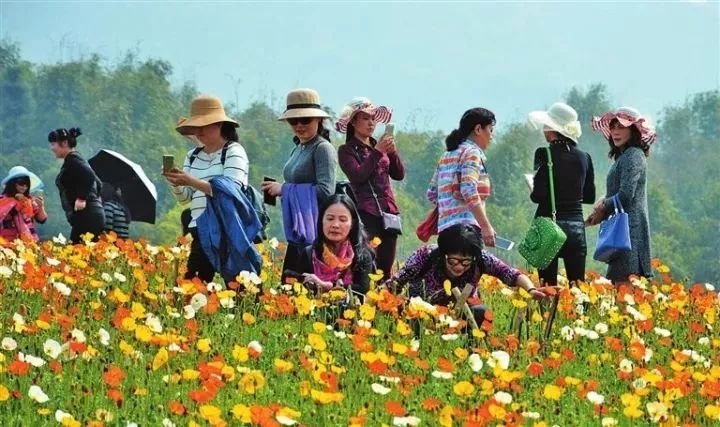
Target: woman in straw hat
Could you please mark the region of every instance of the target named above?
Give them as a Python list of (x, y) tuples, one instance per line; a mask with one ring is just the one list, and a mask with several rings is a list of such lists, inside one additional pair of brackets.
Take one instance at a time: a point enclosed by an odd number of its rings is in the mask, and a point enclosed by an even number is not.
[(322, 121), (330, 116), (321, 108), (319, 95), (314, 89), (296, 89), (287, 94), (287, 107), (278, 120), (287, 122), (294, 135), (293, 141), (295, 145), (284, 167), (283, 173), (284, 183), (264, 181), (261, 188), (269, 197), (282, 197), (283, 223), (288, 244), (283, 267), (283, 282), (286, 278), (285, 269), (297, 271), (301, 267), (298, 262), (306, 246), (314, 242), (315, 238), (318, 209), (335, 191), (335, 171), (337, 164), (336, 152), (329, 140), (329, 132), (324, 126)]
[(439, 160), (427, 191), (427, 199), (438, 207), (438, 233), (456, 224), (469, 224), (480, 228), (484, 245), (495, 247), (495, 231), (486, 215), (485, 200), (489, 197), (491, 188), (488, 172), (486, 168), (486, 157), (484, 151), (490, 144), (496, 121), (494, 113), (484, 108), (473, 108), (466, 111), (461, 118), (458, 128), (453, 130), (445, 139), (446, 151)]
[(537, 129), (542, 130), (545, 140), (549, 143), (553, 166), (553, 175), (556, 206), (556, 212), (551, 212), (547, 152), (544, 147), (537, 148), (534, 155), (534, 167), (536, 171), (533, 182), (533, 189), (530, 196), (532, 201), (538, 204), (535, 217), (554, 217), (567, 236), (567, 240), (547, 268), (539, 270), (539, 276), (542, 282), (552, 286), (557, 284), (558, 259), (563, 258), (568, 280), (572, 283), (585, 280), (585, 267), (587, 248), (582, 203), (592, 204), (595, 199), (594, 170), (590, 155), (576, 147), (582, 131), (577, 112), (567, 104), (559, 102), (554, 104), (546, 111), (534, 111), (529, 114), (529, 121)]
[(381, 241), (376, 250), (376, 265), (388, 278), (395, 260), (398, 232), (385, 229), (381, 213), (400, 214), (395, 200), (390, 181), (391, 178), (397, 181), (404, 180), (405, 169), (397, 150), (392, 135), (383, 135), (379, 142), (372, 137), (377, 123), (389, 123), (393, 112), (387, 107), (374, 105), (369, 99), (360, 97), (354, 99), (344, 107), (340, 118), (336, 123), (336, 130), (346, 134), (346, 141), (338, 150), (338, 160), (341, 168), (348, 178), (357, 203), (358, 211), (369, 237), (378, 237)]
[(64, 129), (60, 128), (49, 133), (48, 138), (51, 149), (57, 158), (65, 160), (56, 178), (56, 184), (60, 193), (61, 204), (71, 228), (70, 240), (74, 244), (80, 243), (84, 234), (91, 233), (94, 241), (104, 231), (105, 219), (101, 198), (101, 182), (87, 161), (76, 152), (77, 139), (82, 133), (79, 128)]
[(16, 166), (11, 168), (8, 174), (2, 181), (3, 190), (0, 196), (0, 237), (8, 242), (24, 236), (38, 242), (39, 238), (34, 226), (35, 221), (42, 224), (48, 218), (44, 208), (44, 201), (42, 197), (37, 195), (31, 195), (31, 191), (35, 192), (41, 189), (43, 185), (40, 179), (26, 168), (22, 166)]
[[(238, 123), (226, 115), (222, 102), (217, 96), (202, 95), (192, 100), (190, 117), (179, 121), (175, 129), (183, 135), (193, 135), (197, 140), (198, 146), (202, 146), (202, 150), (191, 149), (185, 157), (182, 170), (175, 168), (163, 174), (171, 185), (173, 194), (180, 203), (190, 203), (191, 213), (189, 231), (193, 238), (185, 278), (197, 277), (206, 282), (211, 282), (216, 272), (201, 246), (197, 225), (197, 219), (206, 209), (208, 196), (212, 197), (211, 178), (225, 176), (247, 186), (249, 162), (245, 151), (239, 141), (237, 131)], [(224, 164), (222, 153), (225, 149)]]
[(607, 113), (600, 117), (594, 117), (591, 123), (593, 130), (601, 132), (608, 142), (610, 148), (609, 155), (614, 161), (607, 175), (607, 183), (606, 196), (595, 203), (593, 213), (587, 218), (587, 225), (597, 225), (614, 211), (613, 196), (617, 195), (622, 206), (628, 215), (631, 246), (631, 251), (620, 254), (609, 262), (606, 277), (617, 284), (628, 281), (630, 275), (651, 277), (651, 257), (647, 199), (647, 163), (646, 158), (649, 154), (650, 147), (656, 138), (656, 132), (636, 109), (629, 107), (622, 107), (615, 111)]

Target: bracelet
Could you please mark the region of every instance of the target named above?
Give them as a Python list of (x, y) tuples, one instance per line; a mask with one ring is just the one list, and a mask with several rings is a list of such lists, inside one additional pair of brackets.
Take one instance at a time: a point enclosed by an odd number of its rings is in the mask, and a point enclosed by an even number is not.
[(527, 288), (526, 292), (530, 293), (530, 292), (538, 290), (537, 289), (536, 287), (532, 287), (528, 289)]

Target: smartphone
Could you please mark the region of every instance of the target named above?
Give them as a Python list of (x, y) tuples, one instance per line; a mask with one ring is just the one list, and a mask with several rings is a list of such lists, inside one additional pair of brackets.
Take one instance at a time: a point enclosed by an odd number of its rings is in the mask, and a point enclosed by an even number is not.
[(510, 240), (497, 236), (495, 238), (495, 247), (501, 249), (508, 251), (512, 250), (515, 244), (516, 243)]
[[(263, 192), (263, 202), (268, 205), (275, 206), (276, 204), (276, 200), (277, 200), (276, 196), (270, 196), (268, 192)], [(277, 182), (277, 180), (271, 177), (265, 176), (264, 175), (263, 180), (264, 181)]]
[(394, 136), (394, 123), (387, 123), (385, 126), (384, 135), (393, 136)]
[(174, 167), (174, 156), (172, 155), (163, 155), (162, 159), (163, 165), (163, 172), (166, 173), (171, 171)]

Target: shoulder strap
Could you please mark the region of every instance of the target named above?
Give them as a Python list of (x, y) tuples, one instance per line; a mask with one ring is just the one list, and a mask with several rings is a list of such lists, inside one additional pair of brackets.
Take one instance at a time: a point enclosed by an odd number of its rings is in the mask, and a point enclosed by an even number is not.
[[(373, 186), (372, 181), (372, 177), (375, 173), (377, 171), (373, 170), (369, 177), (367, 182), (369, 186), (374, 199), (378, 208), (380, 214), (382, 214), (383, 210), (379, 202), (379, 200)], [(361, 158), (357, 149), (353, 147), (350, 148), (353, 152), (353, 153), (358, 160), (358, 162), (362, 163), (362, 158)]]
[(189, 165), (191, 166), (200, 152), (203, 150), (203, 149), (204, 148), (199, 146), (194, 149), (189, 158)]
[(551, 208), (552, 218), (554, 222), (556, 220), (556, 216), (555, 193), (554, 188), (553, 165), (551, 152), (549, 147), (545, 147), (547, 155), (547, 160), (549, 181), (549, 185), (551, 204)]

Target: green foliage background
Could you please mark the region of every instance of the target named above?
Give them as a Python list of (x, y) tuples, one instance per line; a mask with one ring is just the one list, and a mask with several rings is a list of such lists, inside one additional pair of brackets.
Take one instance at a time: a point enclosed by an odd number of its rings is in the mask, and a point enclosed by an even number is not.
[[(186, 114), (191, 98), (202, 91), (189, 82), (178, 88), (171, 85), (172, 65), (161, 59), (140, 60), (130, 52), (120, 63), (109, 66), (96, 54), (77, 61), (42, 65), (23, 60), (19, 47), (10, 40), (0, 41), (0, 173), (4, 175), (10, 167), (21, 164), (38, 174), (45, 181), (49, 220), (40, 230), (44, 239), (68, 230), (53, 183), (60, 165), (47, 147), (46, 134), (54, 128), (81, 126), (85, 135), (80, 139), (79, 150), (87, 159), (103, 148), (115, 149), (143, 166), (158, 190), (158, 220), (156, 225), (133, 223), (131, 235), (159, 243), (172, 242), (179, 233), (179, 208), (159, 174), (162, 154), (172, 153), (179, 159), (192, 147), (173, 131), (177, 118)], [(663, 259), (674, 271), (674, 275), (689, 281), (720, 282), (720, 216), (717, 209), (720, 196), (720, 146), (720, 93), (716, 90), (690, 95), (682, 105), (667, 105), (657, 123), (659, 138), (649, 159), (649, 197), (653, 255)], [(523, 123), (505, 123), (500, 117), (500, 130), (487, 154), (494, 191), (488, 207), (490, 217), (499, 235), (520, 242), (535, 211), (521, 174), (531, 172), (533, 151), (544, 143), (540, 135)], [(414, 235), (414, 230), (429, 208), (424, 196), (428, 181), (444, 148), (442, 132), (406, 128), (397, 133), (397, 143), (408, 170), (407, 178), (394, 186), (407, 230), (399, 245), (400, 256), (405, 256), (420, 244)], [(290, 130), (275, 118), (279, 114), (266, 103), (255, 103), (245, 108), (228, 104), (228, 113), (240, 121), (240, 137), (250, 159), (250, 182), (258, 185), (264, 175), (279, 176), (292, 144)], [(616, 106), (602, 82), (585, 87), (574, 87), (557, 96), (577, 109), (584, 127), (580, 146), (592, 155), (595, 167), (598, 196), (604, 194), (606, 172), (609, 166), (606, 142), (588, 128), (589, 119)], [(283, 236), (278, 208), (270, 208), (272, 220), (270, 235)], [(522, 259), (513, 252), (497, 254), (522, 267)], [(594, 246), (596, 229), (588, 231), (590, 251)], [(589, 261), (589, 267), (604, 272), (602, 265)], [(468, 106), (454, 106), (460, 115)], [(342, 137), (336, 134), (334, 144), (342, 144)]]

